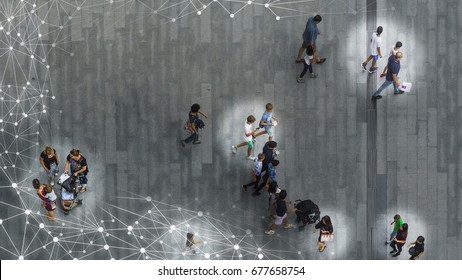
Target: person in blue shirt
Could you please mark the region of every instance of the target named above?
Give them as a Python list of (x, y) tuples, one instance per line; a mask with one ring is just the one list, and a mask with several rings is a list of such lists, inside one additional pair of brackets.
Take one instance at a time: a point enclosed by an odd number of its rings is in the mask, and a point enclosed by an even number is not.
[(386, 79), (385, 81), (380, 87), (372, 96), (372, 100), (380, 99), (383, 97), (379, 94), (389, 86), (389, 85), (393, 84), (394, 90), (394, 94), (401, 94), (404, 92), (401, 90), (399, 90), (400, 84), (397, 77), (400, 70), (400, 62), (403, 56), (402, 52), (397, 52), (396, 55), (391, 55), (388, 60)]
[(321, 64), (325, 62), (327, 58), (321, 58), (317, 55), (316, 42), (317, 36), (321, 34), (321, 33), (318, 29), (317, 25), (322, 21), (322, 17), (319, 15), (309, 18), (306, 24), (305, 30), (303, 34), (303, 42), (301, 47), (300, 47), (296, 61), (296, 63), (301, 63), (303, 62), (302, 58), (306, 48), (310, 45), (314, 51), (314, 59), (316, 63)]
[(263, 176), (263, 180), (262, 182), (254, 192), (252, 195), (256, 196), (261, 194), (260, 191), (264, 187), (269, 185), (270, 183), (278, 181), (276, 179), (276, 168), (279, 164), (279, 161), (277, 160), (273, 160), (270, 164), (269, 162), (265, 175)]
[(267, 141), (272, 141), (273, 139), (274, 131), (273, 127), (276, 126), (279, 121), (279, 119), (273, 116), (273, 107), (272, 103), (267, 103), (265, 107), (266, 109), (260, 121), (259, 126), (260, 128), (264, 128), (264, 130), (255, 134), (255, 138), (263, 134), (268, 134), (269, 140)]

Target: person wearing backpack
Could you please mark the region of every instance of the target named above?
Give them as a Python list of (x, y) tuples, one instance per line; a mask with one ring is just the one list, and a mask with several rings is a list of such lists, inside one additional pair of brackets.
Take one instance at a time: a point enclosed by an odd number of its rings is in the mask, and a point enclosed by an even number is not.
[(419, 236), (416, 241), (408, 245), (409, 248), (410, 246), (409, 253), (412, 256), (408, 259), (411, 260), (416, 260), (420, 258), (423, 255), (424, 251), (424, 243), (425, 239), (423, 236)]
[(191, 142), (194, 144), (201, 144), (201, 141), (199, 139), (199, 129), (201, 129), (205, 127), (205, 125), (203, 121), (199, 119), (199, 114), (203, 116), (207, 119), (209, 119), (208, 118), (207, 114), (206, 114), (200, 110), (200, 105), (196, 103), (191, 106), (191, 109), (189, 113), (188, 121), (184, 124), (184, 129), (190, 131), (191, 135), (185, 139), (181, 141), (182, 146), (185, 147), (187, 143)]
[(80, 150), (76, 149), (72, 149), (66, 159), (66, 163), (64, 169), (64, 173), (67, 173), (70, 166), (70, 175), (78, 179), (81, 186), (80, 192), (82, 193), (86, 191), (88, 179), (87, 178), (88, 171), (88, 167), (86, 159), (82, 154), (81, 156)]

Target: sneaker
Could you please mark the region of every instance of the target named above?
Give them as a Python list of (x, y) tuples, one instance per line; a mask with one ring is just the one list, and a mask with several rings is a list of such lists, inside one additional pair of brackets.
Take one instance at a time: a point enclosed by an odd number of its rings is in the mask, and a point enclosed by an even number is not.
[(251, 155), (246, 157), (248, 158), (246, 159), (250, 160), (255, 161), (256, 157)]
[(388, 253), (392, 254), (398, 252), (395, 250), (393, 250)]
[(401, 254), (397, 253), (393, 255), (391, 256), (393, 257), (397, 257)]
[(201, 141), (194, 141), (193, 144), (201, 144)]
[(297, 79), (297, 83), (305, 83), (304, 79), (299, 77)]
[(379, 67), (370, 67), (369, 72), (371, 74), (377, 72), (378, 68)]
[(380, 76), (380, 78), (383, 78), (387, 75), (383, 73), (382, 73)]
[(276, 232), (273, 230), (267, 230), (266, 229), (265, 234), (270, 235), (272, 235)]
[(77, 203), (77, 205), (82, 205), (83, 203), (83, 199), (79, 199)]
[(403, 94), (405, 92), (401, 90), (398, 90), (400, 91), (396, 94)]
[(310, 78), (315, 78), (319, 75), (318, 74), (313, 72), (314, 73), (310, 73)]
[(376, 95), (378, 96), (372, 96), (372, 98), (371, 99), (373, 100), (380, 99), (383, 97), (380, 95)]
[(186, 142), (183, 140), (181, 140), (181, 144), (183, 148), (184, 147), (186, 146)]
[(283, 226), (285, 227), (283, 228), (288, 229), (292, 228), (295, 226), (292, 224), (288, 224)]
[(195, 255), (200, 254), (199, 252), (195, 251), (193, 251), (194, 256)]
[(388, 240), (388, 241), (385, 242), (385, 245), (387, 245), (391, 243), (392, 242)]
[(232, 145), (231, 149), (232, 147), (232, 153), (235, 154), (237, 153), (238, 148), (236, 146)]
[(361, 63), (361, 66), (363, 70), (367, 71), (367, 67), (366, 69), (367, 64), (365, 63)]
[(242, 188), (245, 189), (243, 190), (247, 192), (247, 188), (249, 188), (245, 185), (242, 185)]
[(322, 58), (317, 62), (315, 63), (319, 64), (323, 64), (326, 60), (326, 58)]

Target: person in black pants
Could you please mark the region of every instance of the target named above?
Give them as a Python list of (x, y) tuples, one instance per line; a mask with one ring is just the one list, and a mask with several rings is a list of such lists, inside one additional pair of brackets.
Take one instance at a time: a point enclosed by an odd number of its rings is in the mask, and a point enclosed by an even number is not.
[(408, 224), (406, 223), (404, 223), (401, 228), (402, 229), (399, 229), (396, 236), (393, 240), (390, 245), (393, 250), (389, 252), (391, 253), (389, 254), (396, 253), (391, 257), (395, 257), (399, 256), (402, 250), (402, 247), (405, 245), (408, 233)]
[(323, 234), (329, 234), (329, 235), (333, 234), (333, 226), (330, 217), (327, 215), (323, 217), (320, 222), (318, 222), (315, 226), (315, 233), (316, 229), (320, 229), (320, 234), (318, 240), (318, 246), (319, 252), (323, 252), (326, 246), (326, 242), (325, 241), (321, 241), (321, 238)]
[(407, 247), (411, 247), (409, 251), (409, 252), (411, 255), (412, 256), (408, 259), (411, 260), (416, 260), (420, 258), (423, 254), (424, 252), (424, 243), (425, 239), (423, 236), (419, 236), (416, 241), (408, 245), (410, 246)]
[(262, 169), (261, 173), (265, 172), (265, 174), (263, 177), (263, 181), (257, 188), (254, 192), (253, 195), (261, 195), (260, 191), (266, 184), (268, 179), (268, 175), (266, 173), (268, 166), (272, 161), (273, 163), (274, 157), (278, 154), (278, 150), (276, 152), (277, 142), (273, 141), (269, 141), (267, 142), (266, 142), (263, 148), (263, 153), (265, 157), (262, 163)]
[(315, 73), (313, 71), (312, 63), (314, 51), (312, 46), (308, 46), (306, 50), (306, 55), (304, 59), (302, 59), (303, 65), (304, 63), (304, 68), (302, 72), (298, 78), (297, 77), (297, 82), (300, 83), (304, 83), (304, 79), (303, 78), (307, 71), (309, 70), (311, 79), (312, 78), (316, 78), (318, 75)]
[(247, 192), (247, 188), (252, 185), (254, 186), (254, 190), (257, 190), (258, 183), (260, 182), (262, 169), (263, 161), (265, 159), (265, 155), (262, 153), (261, 152), (258, 156), (257, 162), (256, 160), (255, 163), (255, 168), (254, 166), (252, 177), (253, 175), (253, 181), (249, 183), (242, 186), (245, 192), (246, 190)]

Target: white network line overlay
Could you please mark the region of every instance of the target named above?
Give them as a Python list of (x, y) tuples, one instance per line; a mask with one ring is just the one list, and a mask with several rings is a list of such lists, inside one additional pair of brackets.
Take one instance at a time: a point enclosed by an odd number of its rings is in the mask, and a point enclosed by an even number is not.
[[(266, 9), (276, 20), (316, 14), (355, 14), (367, 11), (365, 6), (357, 10), (347, 4), (351, 1), (343, 0), (317, 1), (313, 0), (290, 1), (268, 0), (242, 1), (234, 0), (1, 0), (0, 8), (0, 169), (1, 194), (9, 193), (8, 200), (0, 196), (0, 257), (23, 259), (46, 255), (50, 259), (178, 259), (191, 258), (214, 259), (279, 259), (281, 251), (272, 250), (270, 243), (260, 243), (263, 228), (259, 233), (234, 226), (228, 221), (217, 219), (208, 213), (183, 209), (174, 205), (133, 194), (128, 198), (119, 198), (139, 201), (146, 204), (146, 212), (138, 213), (114, 205), (104, 204), (97, 209), (88, 210), (83, 217), (71, 215), (52, 223), (48, 222), (39, 200), (31, 186), (31, 180), (38, 171), (32, 169), (40, 151), (39, 141), (46, 138), (49, 115), (49, 103), (55, 99), (50, 73), (48, 58), (52, 50), (61, 51), (73, 56), (72, 52), (67, 51), (65, 45), (73, 34), (65, 37), (63, 30), (90, 20), (82, 14), (101, 7), (106, 12), (141, 13), (160, 18), (160, 24), (174, 23), (188, 16), (200, 16), (213, 6), (221, 7), (224, 15), (235, 18), (246, 8), (254, 6)], [(200, 254), (194, 255), (185, 249), (185, 235), (192, 231), (203, 243), (197, 247)], [(284, 255), (293, 259), (304, 257), (295, 240), (279, 239), (287, 244)], [(333, 5), (342, 7), (340, 12), (333, 12), (328, 8)], [(7, 231), (11, 226), (20, 236), (13, 236)], [(395, 10), (389, 2), (386, 9)], [(11, 199), (12, 194), (16, 195), (18, 199)], [(113, 213), (119, 213), (123, 219)]]

